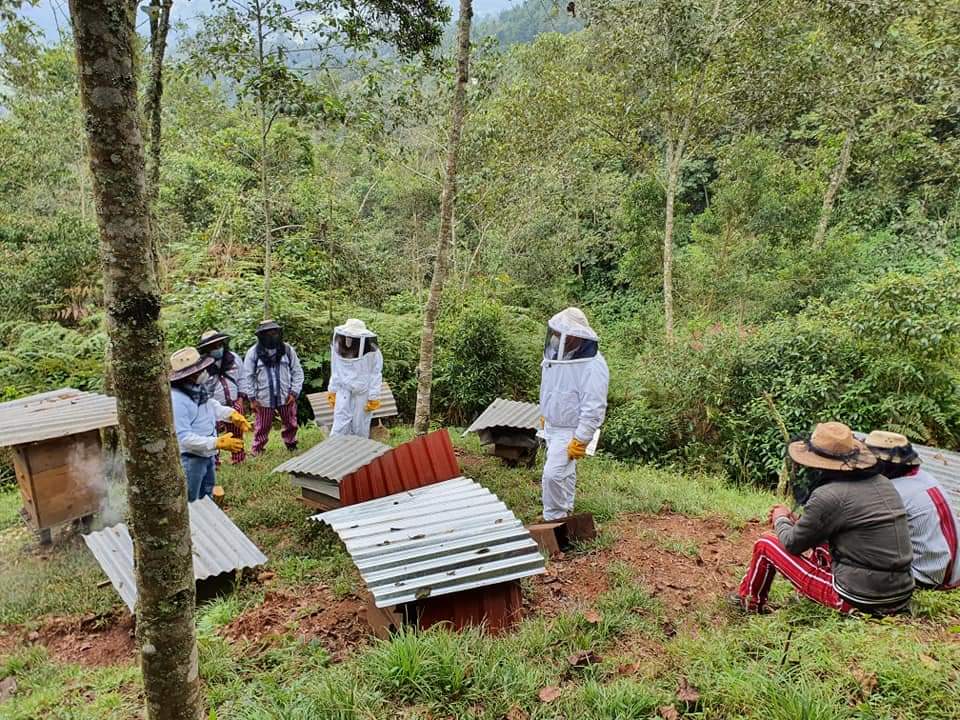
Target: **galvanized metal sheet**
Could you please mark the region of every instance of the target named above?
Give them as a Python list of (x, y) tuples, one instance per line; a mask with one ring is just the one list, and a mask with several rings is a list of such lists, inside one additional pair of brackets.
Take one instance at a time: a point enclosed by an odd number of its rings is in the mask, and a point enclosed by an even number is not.
[[(325, 392), (309, 394), (307, 398), (312, 407), (317, 425), (324, 427), (332, 427), (334, 411), (327, 401)], [(379, 398), (381, 406), (371, 414), (374, 419), (381, 419), (398, 415), (397, 405), (391, 389), (387, 383), (382, 384)]]
[(340, 489), (338, 483), (319, 478), (295, 474), (291, 476), (291, 484), (297, 487), (304, 488), (340, 501)]
[(373, 596), (376, 606), (382, 608), (427, 597), (445, 595), (515, 580), (545, 572), (544, 559), (530, 533), (497, 496), (472, 480), (461, 477), (443, 482), (315, 515), (312, 520), (329, 524), (343, 541)]
[[(210, 498), (207, 497), (189, 504), (190, 525), (192, 542), (194, 575), (197, 581), (244, 567), (254, 567), (265, 563), (268, 559), (257, 547)], [(134, 573), (133, 546), (126, 524), (119, 524), (83, 536), (84, 540), (127, 607), (134, 612), (137, 594)]]
[(274, 468), (272, 472), (284, 472), (302, 476), (311, 476), (338, 483), (345, 476), (366, 465), (378, 457), (391, 450), (390, 446), (370, 439), (354, 436), (333, 436), (322, 441), (302, 454), (289, 460)]
[(10, 446), (56, 438), (118, 424), (116, 398), (95, 393), (85, 392), (70, 388), (69, 387), (0, 404), (0, 447)]
[(540, 426), (540, 409), (538, 404), (497, 398), (484, 411), (467, 429), (464, 433), (477, 432), (488, 428), (501, 427), (538, 430)]
[(926, 446), (914, 445), (915, 449), (922, 459), (922, 467), (933, 475), (943, 487), (956, 514), (960, 514), (960, 453), (940, 449)]

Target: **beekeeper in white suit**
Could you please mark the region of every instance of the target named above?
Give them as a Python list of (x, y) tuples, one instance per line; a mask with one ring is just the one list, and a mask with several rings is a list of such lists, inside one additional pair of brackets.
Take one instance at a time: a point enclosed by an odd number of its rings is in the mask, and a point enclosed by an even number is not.
[(574, 506), (576, 479), (576, 461), (585, 456), (587, 447), (602, 424), (606, 413), (609, 372), (605, 359), (599, 351), (598, 337), (579, 308), (570, 307), (549, 319), (543, 358), (540, 392), (540, 408), (543, 419), (543, 432), (547, 447), (542, 479), (543, 518), (547, 521), (558, 520), (571, 514)]
[(381, 406), (379, 399), (382, 381), (383, 357), (378, 347), (376, 335), (367, 329), (363, 321), (349, 318), (346, 323), (335, 328), (331, 348), (331, 376), (328, 386), (327, 401), (334, 409), (334, 417), (331, 435), (353, 435), (369, 438), (372, 414)]

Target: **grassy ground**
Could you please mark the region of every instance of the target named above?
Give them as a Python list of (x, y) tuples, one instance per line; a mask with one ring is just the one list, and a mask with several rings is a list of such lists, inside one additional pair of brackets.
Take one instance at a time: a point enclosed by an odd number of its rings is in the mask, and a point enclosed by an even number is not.
[[(704, 607), (675, 627), (664, 621), (664, 610), (635, 579), (635, 569), (622, 563), (611, 563), (609, 589), (592, 606), (552, 618), (530, 617), (511, 633), (495, 638), (479, 632), (410, 632), (360, 648), (345, 661), (334, 663), (320, 644), (288, 634), (255, 647), (229, 643), (218, 630), (262, 599), (262, 585), (242, 584), (235, 593), (200, 607), (198, 618), (200, 665), (212, 718), (266, 719), (349, 718), (576, 718), (580, 720), (671, 716), (671, 706), (679, 717), (832, 720), (836, 718), (960, 718), (960, 694), (956, 690), (960, 665), (960, 594), (919, 593), (913, 616), (886, 622), (844, 618), (794, 598), (781, 582), (774, 588), (781, 610), (765, 617), (739, 617), (719, 605)], [(361, 585), (348, 557), (328, 530), (310, 523), (285, 478), (268, 473), (287, 453), (274, 447), (265, 457), (222, 472), (231, 517), (265, 550), (280, 587), (295, 588), (322, 581), (344, 596)], [(46, 615), (103, 612), (119, 604), (111, 588), (95, 588), (102, 576), (80, 541), (73, 541), (42, 557), (29, 548), (30, 536), (20, 528), (16, 490), (0, 494), (0, 625), (39, 626)], [(624, 513), (671, 510), (692, 516), (722, 515), (733, 530), (764, 514), (772, 499), (768, 494), (729, 487), (717, 479), (625, 465), (598, 457), (582, 464), (577, 505), (605, 521)], [(94, 669), (58, 662), (41, 646), (15, 646), (0, 662), (0, 679), (13, 675), (18, 686), (14, 696), (0, 703), (0, 718), (127, 718), (140, 716), (139, 676), (135, 665)], [(464, 457), (465, 473), (488, 485), (527, 521), (539, 513), (536, 471), (502, 468), (497, 462)], [(697, 542), (664, 538), (664, 551), (696, 555)], [(568, 657), (581, 650), (595, 653), (586, 667), (572, 667)], [(604, 552), (615, 539), (608, 535), (580, 552)], [(544, 703), (538, 696), (544, 688), (557, 688), (556, 698)], [(320, 438), (315, 429), (303, 433), (303, 447)], [(678, 686), (694, 685), (699, 691), (678, 698)]]

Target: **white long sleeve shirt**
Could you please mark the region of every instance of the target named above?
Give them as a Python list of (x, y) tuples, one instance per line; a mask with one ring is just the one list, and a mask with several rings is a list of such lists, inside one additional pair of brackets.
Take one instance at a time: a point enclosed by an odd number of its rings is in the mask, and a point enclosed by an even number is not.
[(233, 412), (232, 408), (222, 405), (212, 397), (199, 406), (187, 393), (172, 389), (171, 396), (175, 428), (180, 452), (209, 458), (216, 454), (216, 425), (217, 421), (227, 420)]

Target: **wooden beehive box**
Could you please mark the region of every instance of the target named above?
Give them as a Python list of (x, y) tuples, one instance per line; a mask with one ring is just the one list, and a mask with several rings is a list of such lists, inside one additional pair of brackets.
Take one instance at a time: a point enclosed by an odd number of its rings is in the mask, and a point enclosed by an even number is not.
[(15, 470), (29, 523), (41, 533), (41, 541), (50, 541), (49, 529), (66, 522), (89, 517), (99, 511), (106, 494), (106, 483), (100, 433), (101, 428), (113, 426), (118, 423), (116, 399), (103, 395), (65, 388), (0, 404), (0, 447), (9, 447), (12, 453)]
[(106, 487), (99, 429), (73, 435), (20, 445), (13, 447), (14, 465), (24, 505), (31, 524), (37, 530), (47, 529), (77, 519), (87, 517), (99, 511), (106, 494)]

